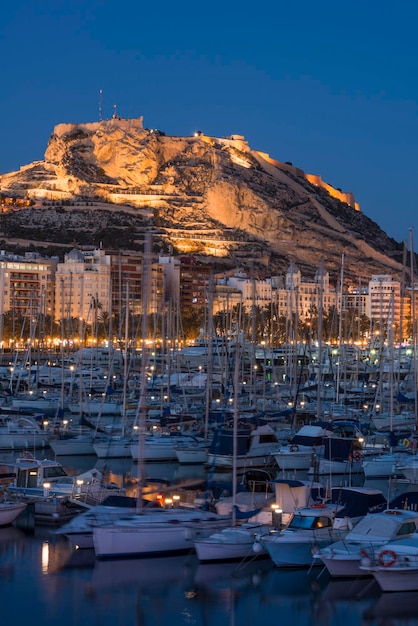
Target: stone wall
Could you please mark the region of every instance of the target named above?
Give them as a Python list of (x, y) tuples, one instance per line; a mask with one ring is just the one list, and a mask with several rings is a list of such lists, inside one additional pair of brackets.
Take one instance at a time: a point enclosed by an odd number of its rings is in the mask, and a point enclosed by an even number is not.
[(91, 132), (101, 129), (110, 129), (119, 128), (124, 130), (128, 130), (132, 128), (143, 130), (143, 115), (138, 118), (129, 119), (115, 118), (95, 122), (91, 122), (80, 124), (71, 124), (65, 123), (56, 125), (54, 129), (54, 134), (58, 137), (71, 133), (79, 129), (84, 129)]
[(319, 175), (305, 174), (305, 178), (312, 184), (316, 186), (320, 187), (324, 189), (333, 197), (349, 205), (354, 209), (358, 211), (360, 210), (359, 204), (355, 202), (354, 194), (350, 192), (343, 192), (333, 187), (327, 183), (325, 183)]

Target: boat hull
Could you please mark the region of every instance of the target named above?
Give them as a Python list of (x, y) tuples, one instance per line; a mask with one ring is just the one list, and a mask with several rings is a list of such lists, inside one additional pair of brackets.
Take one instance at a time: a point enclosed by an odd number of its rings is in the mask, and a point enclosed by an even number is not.
[(368, 575), (367, 573), (359, 569), (361, 564), (361, 559), (359, 556), (343, 555), (336, 555), (335, 558), (322, 557), (320, 560), (327, 569), (330, 576), (333, 577), (354, 577)]
[(418, 591), (418, 567), (391, 567), (389, 568), (380, 568), (373, 570), (373, 575), (380, 587), (382, 591), (388, 592), (405, 591)]
[(346, 475), (360, 473), (362, 472), (362, 462), (345, 460), (343, 461), (331, 460), (323, 458), (319, 458), (316, 466), (309, 469), (309, 474), (320, 475), (327, 475), (342, 474)]
[(226, 520), (219, 520), (215, 515), (201, 516), (198, 512), (186, 517), (182, 515), (166, 520), (159, 518), (137, 516), (139, 520), (108, 527), (93, 528), (93, 538), (95, 553), (98, 558), (126, 557), (131, 556), (149, 556), (180, 553), (186, 553), (194, 550), (194, 542), (208, 536), (230, 524), (230, 518)]
[[(271, 456), (268, 454), (263, 454), (259, 456), (253, 456), (237, 457), (235, 465), (237, 469), (247, 469), (252, 467), (257, 468), (263, 468), (269, 465), (271, 461)], [(211, 467), (230, 470), (233, 468), (234, 464), (233, 455), (227, 455), (208, 453), (207, 460), (207, 465)]]
[[(233, 543), (228, 544), (222, 543), (217, 544), (210, 542), (200, 541), (202, 542), (195, 542), (195, 548), (199, 561), (204, 562), (221, 562), (239, 560), (250, 558), (254, 558), (253, 545), (254, 541), (250, 541), (246, 544), (242, 543), (233, 544)], [(262, 554), (267, 557), (267, 552), (263, 550)]]
[(177, 447), (183, 444), (190, 442), (190, 437), (181, 435), (177, 436), (154, 436), (147, 438), (141, 447), (138, 441), (131, 445), (130, 451), (133, 461), (138, 462), (142, 453), (144, 462), (163, 461), (177, 461)]
[(56, 456), (63, 456), (94, 455), (95, 451), (93, 445), (93, 438), (87, 438), (83, 439), (76, 437), (72, 439), (60, 439), (52, 440), (48, 443)]
[(20, 514), (26, 507), (26, 503), (6, 503), (0, 503), (0, 527), (7, 526), (13, 523)]
[(0, 449), (5, 450), (17, 450), (34, 449), (32, 448), (40, 449), (47, 446), (49, 437), (45, 434), (33, 433), (16, 434), (12, 433), (0, 433)]
[(268, 553), (275, 567), (291, 568), (292, 567), (307, 567), (320, 565), (320, 562), (313, 558), (313, 552), (329, 545), (331, 541), (325, 538), (321, 539), (307, 538), (306, 539), (297, 541), (283, 541), (277, 542), (263, 541), (261, 542)]
[(224, 530), (211, 536), (206, 539), (199, 540), (194, 543), (196, 553), (200, 562), (219, 562), (239, 560), (248, 558), (252, 559), (256, 557), (268, 557), (268, 554), (262, 544), (257, 543), (256, 553), (253, 548), (257, 532), (266, 532), (266, 529), (259, 526), (252, 529), (233, 528)]
[(130, 458), (131, 454), (130, 447), (130, 442), (127, 440), (113, 441), (109, 440), (109, 441), (95, 443), (93, 446), (94, 451), (98, 458)]
[(394, 476), (396, 472), (395, 467), (395, 458), (385, 459), (376, 458), (376, 459), (363, 460), (363, 471), (366, 479), (369, 478), (383, 478), (387, 477)]
[(311, 467), (312, 461), (312, 452), (291, 452), (285, 453), (272, 454), (280, 470), (307, 470)]
[(207, 460), (207, 448), (193, 448), (176, 448), (175, 452), (176, 456), (178, 462), (182, 464), (196, 464), (205, 463)]
[(406, 464), (398, 466), (397, 471), (403, 475), (410, 483), (414, 484), (418, 484), (418, 463), (406, 465)]

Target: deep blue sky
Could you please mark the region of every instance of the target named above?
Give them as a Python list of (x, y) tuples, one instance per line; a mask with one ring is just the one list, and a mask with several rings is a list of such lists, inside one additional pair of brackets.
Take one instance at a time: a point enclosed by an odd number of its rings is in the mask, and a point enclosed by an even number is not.
[(0, 146), (0, 172), (6, 173), (42, 157), (55, 123), (95, 121), (99, 116), (99, 90), (103, 89), (103, 117), (111, 117), (114, 103), (121, 117), (144, 116), (144, 127), (158, 127), (169, 135), (188, 135), (197, 129), (216, 136), (243, 133), (253, 149), (263, 150), (279, 160), (292, 162), (308, 172), (319, 174), (328, 183), (354, 193), (362, 211), (398, 241), (407, 240), (416, 220), (418, 149), (418, 40), (417, 36), (418, 4), (415, 0), (330, 2), (280, 1), (247, 4), (232, 0), (220, 2), (137, 2), (126, 0), (26, 0), (13, 0), (2, 6), (0, 23), (1, 87)]

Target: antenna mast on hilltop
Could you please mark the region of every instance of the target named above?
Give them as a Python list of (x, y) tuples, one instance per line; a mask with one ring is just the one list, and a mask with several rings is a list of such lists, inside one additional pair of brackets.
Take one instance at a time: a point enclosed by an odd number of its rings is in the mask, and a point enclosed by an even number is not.
[(102, 97), (103, 91), (101, 88), (99, 91), (99, 120), (102, 121)]

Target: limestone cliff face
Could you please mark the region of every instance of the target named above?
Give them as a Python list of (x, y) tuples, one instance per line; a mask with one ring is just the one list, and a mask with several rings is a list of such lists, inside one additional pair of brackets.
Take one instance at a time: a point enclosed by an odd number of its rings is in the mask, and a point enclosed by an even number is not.
[[(7, 197), (32, 199), (34, 206), (3, 214), (1, 225), (3, 235), (10, 238), (18, 234), (32, 240), (66, 242), (65, 227), (72, 233), (67, 236), (83, 238), (83, 222), (85, 226), (84, 239), (94, 239), (99, 228), (101, 240), (106, 239), (108, 223), (114, 226), (116, 214), (118, 229), (130, 234), (150, 226), (157, 230), (161, 246), (169, 245), (180, 252), (191, 252), (223, 259), (225, 263), (263, 265), (267, 274), (286, 268), (291, 257), (305, 271), (314, 271), (322, 259), (329, 271), (337, 273), (344, 253), (346, 272), (355, 276), (386, 272), (396, 274), (401, 272), (401, 246), (391, 239), (374, 223), (358, 210), (351, 193), (336, 193), (317, 176), (309, 176), (299, 169), (272, 159), (266, 154), (252, 150), (241, 135), (219, 138), (203, 136), (169, 137), (158, 131), (146, 130), (140, 118), (131, 120), (116, 119), (84, 124), (61, 124), (55, 127), (46, 149), (44, 161), (33, 163), (0, 178), (2, 194)], [(125, 241), (132, 247), (141, 245), (140, 238), (128, 236)], [(48, 237), (36, 228), (41, 222), (50, 224)], [(60, 228), (60, 217), (64, 212), (65, 220)], [(93, 211), (96, 215), (92, 221), (87, 214)], [(337, 199), (347, 199), (347, 204)]]

